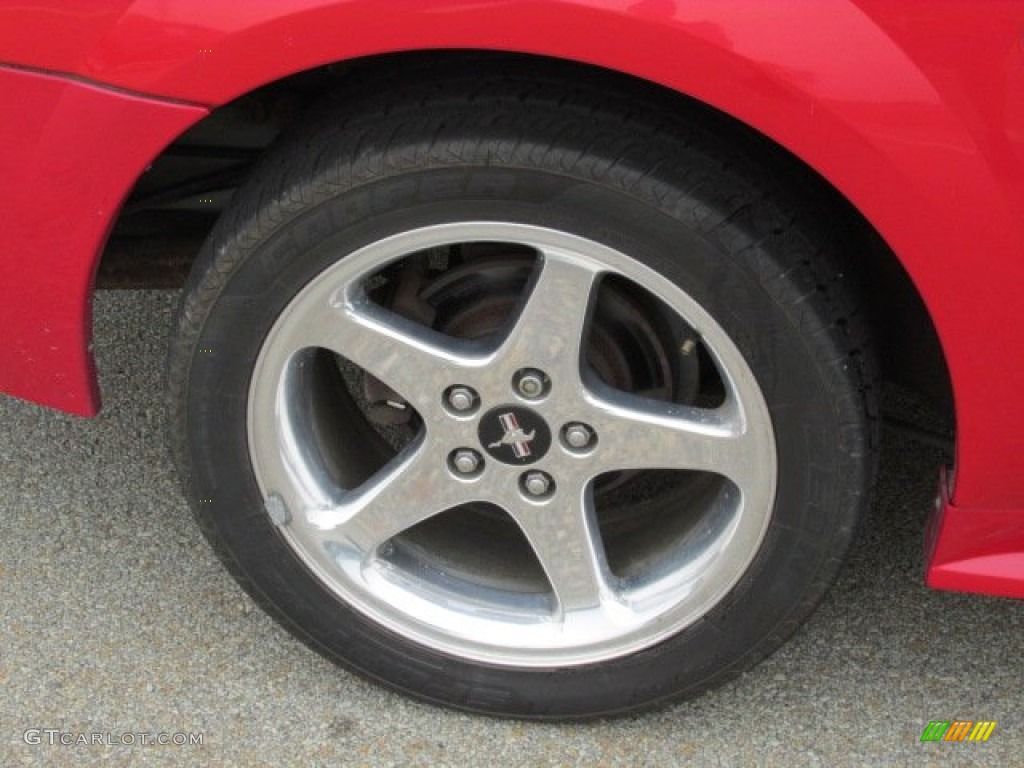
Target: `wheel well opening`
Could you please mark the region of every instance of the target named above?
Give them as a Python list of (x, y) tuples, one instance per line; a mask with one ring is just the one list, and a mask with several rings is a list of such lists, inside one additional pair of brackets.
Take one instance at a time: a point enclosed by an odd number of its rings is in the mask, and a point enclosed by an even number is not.
[(819, 227), (850, 277), (868, 324), (885, 380), (925, 395), (940, 431), (951, 431), (954, 422), (951, 384), (943, 353), (927, 309), (898, 259), (874, 229), (834, 187), (794, 155), (746, 125), (698, 101), (658, 85), (590, 65), (505, 53), (453, 51), (393, 54), (330, 65), (270, 83), (216, 109), (165, 149), (138, 181), (118, 217), (101, 260), (98, 276), (98, 288), (181, 287), (201, 246), (238, 186), (244, 181), (266, 149), (308, 109), (356, 82), (393, 77), (433, 79), (439, 72), (468, 71), (482, 63), (506, 68), (540, 68), (565, 80), (567, 88), (580, 81), (649, 101), (654, 108), (704, 124), (735, 150), (777, 176), (786, 194), (814, 213)]

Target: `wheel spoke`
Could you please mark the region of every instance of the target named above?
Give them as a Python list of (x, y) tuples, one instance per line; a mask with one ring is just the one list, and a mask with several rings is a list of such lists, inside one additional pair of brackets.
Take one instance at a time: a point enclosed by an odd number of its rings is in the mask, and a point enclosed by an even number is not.
[(306, 514), (306, 523), (322, 541), (331, 542), (354, 550), (364, 557), (370, 555), (383, 543), (420, 522), (463, 501), (461, 494), (462, 485), (449, 479), (443, 460), (438, 460), (436, 452), (424, 441), (414, 450), (403, 453), (356, 489), (348, 493), (335, 505), (327, 509), (311, 510)]
[(498, 353), (498, 360), (503, 368), (529, 366), (545, 370), (555, 382), (566, 382), (569, 387), (579, 382), (581, 349), (591, 308), (594, 289), (599, 273), (594, 266), (554, 249), (544, 250), (542, 259), (510, 333)]
[(584, 488), (571, 503), (555, 508), (546, 505), (535, 507), (525, 505), (514, 515), (544, 570), (556, 595), (563, 621), (567, 614), (583, 611), (603, 610), (614, 598), (610, 584), (611, 579), (605, 559), (603, 546), (599, 535), (589, 488)]
[(444, 336), (427, 327), (385, 310), (367, 299), (362, 298), (322, 304), (315, 312), (308, 312), (301, 323), (294, 323), (282, 345), (293, 350), (314, 347), (321, 347), (337, 353), (377, 378), (416, 407), (431, 406), (449, 382), (455, 369), (481, 367), (485, 362), (484, 357), (475, 353), (474, 345)]
[(593, 462), (603, 471), (653, 469), (672, 469), (708, 472), (726, 477), (744, 491), (762, 485), (759, 473), (771, 463), (773, 447), (770, 435), (746, 427), (736, 408), (728, 405), (712, 410), (633, 398), (625, 396), (602, 400), (594, 420), (600, 439), (600, 449)]

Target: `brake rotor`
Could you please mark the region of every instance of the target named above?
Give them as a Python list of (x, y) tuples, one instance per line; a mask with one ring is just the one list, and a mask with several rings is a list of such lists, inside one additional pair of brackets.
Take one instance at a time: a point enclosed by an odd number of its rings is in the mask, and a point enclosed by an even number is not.
[[(476, 244), (460, 247), (446, 270), (432, 271), (422, 259), (409, 259), (394, 275), (388, 297), (382, 303), (396, 313), (450, 336), (467, 339), (485, 339), (501, 332), (513, 318), (518, 303), (529, 280), (536, 258), (528, 249), (500, 245)], [(612, 388), (659, 400), (688, 403), (695, 399), (700, 383), (699, 357), (693, 353), (696, 333), (677, 320), (673, 325), (646, 296), (626, 282), (610, 277), (602, 282), (585, 350), (585, 359), (596, 375)]]

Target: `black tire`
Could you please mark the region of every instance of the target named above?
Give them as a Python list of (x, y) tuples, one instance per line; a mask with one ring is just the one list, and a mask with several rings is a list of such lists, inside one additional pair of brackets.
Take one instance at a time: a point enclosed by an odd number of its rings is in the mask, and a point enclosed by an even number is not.
[[(782, 643), (810, 613), (836, 577), (867, 499), (874, 466), (873, 370), (852, 302), (823, 242), (788, 189), (778, 189), (766, 173), (689, 122), (674, 119), (639, 99), (624, 99), (536, 72), (523, 77), (475, 71), (440, 79), (428, 87), (372, 84), (348, 94), (271, 151), (222, 217), (199, 259), (186, 291), (169, 368), (172, 444), (199, 524), (241, 584), (294, 634), (336, 662), (416, 697), (473, 711), (533, 718), (577, 718), (621, 713), (707, 689), (747, 669)], [(502, 663), (475, 651), (461, 654), (367, 614), (315, 574), (281, 521), (302, 512), (266, 504), (250, 450), (249, 400), (261, 350), (285, 310), (317, 277), (355, 252), (397, 234), (447, 222), (498, 221), (570, 234), (625, 255), (679, 287), (712, 317), (741, 355), (767, 405), (774, 445), (773, 502), (765, 513), (766, 528), (738, 578), (722, 577), (729, 590), (665, 637), (653, 633), (565, 663)], [(606, 483), (626, 519), (667, 526), (695, 484), (676, 478), (651, 513), (647, 497), (622, 505), (651, 475)], [(357, 391), (333, 406), (332, 418), (387, 457), (388, 429), (357, 424), (366, 406)], [(680, 338), (674, 313), (657, 309), (637, 320), (640, 336)], [(607, 299), (625, 305), (616, 319), (651, 305), (650, 282)], [(722, 386), (716, 358), (701, 350), (700, 375), (701, 387)], [(668, 398), (699, 406), (701, 395), (672, 382)], [(331, 370), (315, 386), (346, 387), (345, 374)], [(486, 536), (506, 530), (504, 519), (481, 523)], [(358, 469), (358, 480), (335, 479), (340, 485), (361, 483), (376, 467)], [(331, 453), (317, 423), (317, 456)], [(460, 289), (445, 288), (458, 313)], [(474, 442), (488, 468), (499, 464)], [(310, 368), (325, 368), (321, 355), (306, 361)], [(655, 551), (672, 563), (676, 549)], [(355, 463), (343, 446), (339, 464)]]

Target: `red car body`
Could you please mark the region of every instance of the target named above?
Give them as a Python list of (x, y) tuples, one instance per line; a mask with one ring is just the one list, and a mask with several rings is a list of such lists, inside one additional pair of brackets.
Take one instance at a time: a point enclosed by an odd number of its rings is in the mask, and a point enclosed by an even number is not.
[(82, 416), (96, 413), (99, 399), (90, 347), (90, 305), (97, 265), (121, 205), (146, 167), (179, 135), (220, 105), (279, 78), (327, 64), (398, 52), (458, 49), (508, 51), (587, 63), (657, 83), (717, 108), (787, 149), (832, 184), (878, 232), (908, 273), (938, 333), (955, 400), (956, 470), (943, 476), (929, 533), (927, 579), (930, 586), (1024, 597), (1024, 332), (1019, 296), (1024, 266), (1024, 2), (940, 0), (922, 4), (905, 0), (487, 0), (266, 0), (249, 4), (212, 0), (0, 0), (0, 391)]

